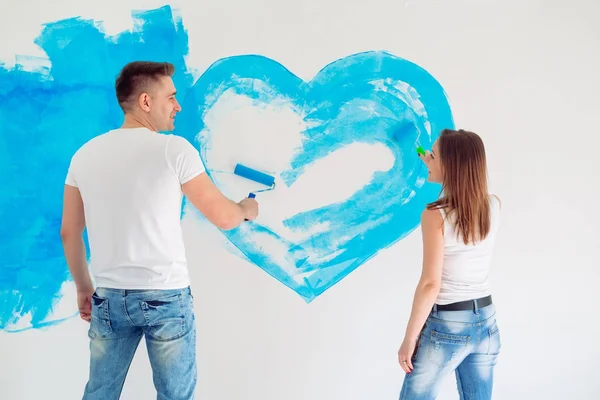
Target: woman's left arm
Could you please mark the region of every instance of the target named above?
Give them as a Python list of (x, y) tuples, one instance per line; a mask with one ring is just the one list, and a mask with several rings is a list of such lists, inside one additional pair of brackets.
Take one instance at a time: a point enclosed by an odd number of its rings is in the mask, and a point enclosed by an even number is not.
[(404, 340), (398, 353), (399, 362), (406, 373), (410, 373), (413, 369), (411, 358), (414, 352), (419, 334), (431, 310), (440, 290), (444, 251), (443, 228), (443, 220), (440, 211), (427, 209), (422, 212), (421, 223), (423, 246), (423, 264), (421, 277), (415, 291), (411, 314), (407, 326)]

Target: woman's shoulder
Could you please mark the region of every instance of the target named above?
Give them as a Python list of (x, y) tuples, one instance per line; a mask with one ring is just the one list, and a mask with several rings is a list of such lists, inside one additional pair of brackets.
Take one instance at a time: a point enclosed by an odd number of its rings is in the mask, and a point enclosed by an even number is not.
[(421, 214), (421, 220), (433, 220), (442, 219), (443, 217), (444, 211), (443, 207), (437, 206), (433, 207), (425, 207)]
[(444, 219), (443, 214), (442, 215), (443, 210), (438, 208), (428, 208), (426, 207), (421, 214), (421, 225), (430, 229), (442, 229), (443, 232)]
[(490, 198), (495, 199), (497, 201), (499, 209), (501, 209), (502, 203), (500, 198), (497, 194), (491, 193), (490, 194)]

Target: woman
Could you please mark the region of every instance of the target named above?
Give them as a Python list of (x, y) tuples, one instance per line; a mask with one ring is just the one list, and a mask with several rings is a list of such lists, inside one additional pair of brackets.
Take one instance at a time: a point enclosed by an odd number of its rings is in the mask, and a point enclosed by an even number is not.
[(428, 205), (422, 214), (423, 260), (422, 274), (415, 292), (411, 315), (407, 325), (405, 338), (398, 352), (398, 360), (406, 374), (400, 396), (401, 400), (436, 399), (444, 378), (454, 371), (461, 400), (491, 399), (493, 371), (500, 348), (500, 338), (495, 316), (495, 306), (492, 302), (488, 275), (495, 239), (499, 224), (500, 199), (488, 193), (486, 158), (483, 142), (477, 134), (462, 130), (457, 131), (445, 129), (434, 144), (432, 151), (420, 156), (429, 169), (428, 181), (442, 184), (443, 193), (440, 199)]

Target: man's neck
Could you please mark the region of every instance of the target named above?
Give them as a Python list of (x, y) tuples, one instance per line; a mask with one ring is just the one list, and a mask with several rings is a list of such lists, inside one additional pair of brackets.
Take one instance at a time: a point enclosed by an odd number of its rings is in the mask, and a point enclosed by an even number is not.
[(150, 130), (155, 132), (156, 130), (153, 128), (149, 122), (130, 114), (125, 114), (124, 122), (120, 128), (123, 129), (142, 128), (146, 128)]

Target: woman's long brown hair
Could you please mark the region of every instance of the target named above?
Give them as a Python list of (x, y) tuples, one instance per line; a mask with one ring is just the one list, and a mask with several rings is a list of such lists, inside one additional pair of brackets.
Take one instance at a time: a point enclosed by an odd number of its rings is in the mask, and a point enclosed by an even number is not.
[(487, 179), (487, 170), (485, 148), (482, 140), (477, 134), (463, 130), (457, 130), (444, 129), (438, 139), (440, 160), (443, 174), (442, 197), (433, 203), (428, 204), (427, 209), (444, 209), (447, 216), (455, 215), (454, 228), (465, 244), (472, 243), (483, 240), (488, 234), (490, 230), (490, 206)]

